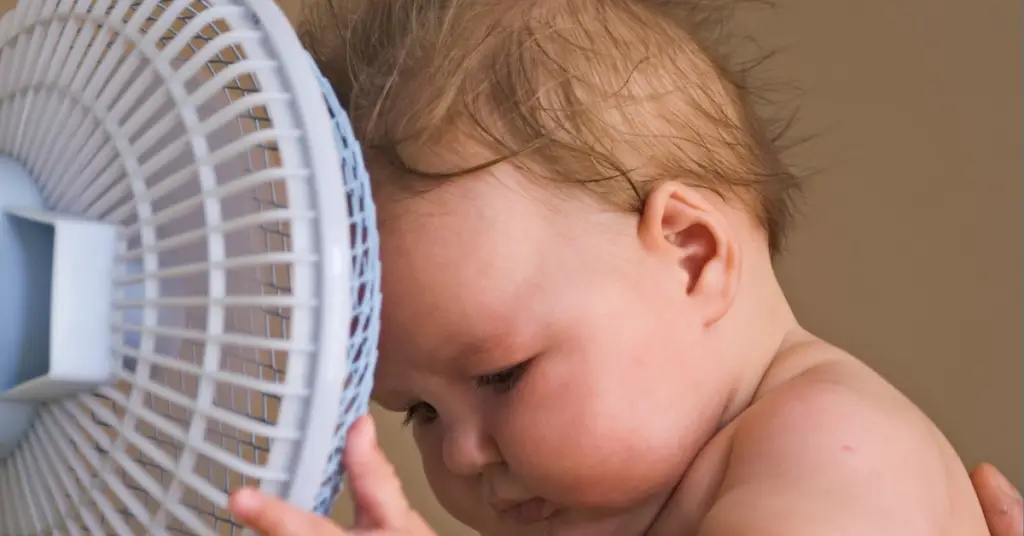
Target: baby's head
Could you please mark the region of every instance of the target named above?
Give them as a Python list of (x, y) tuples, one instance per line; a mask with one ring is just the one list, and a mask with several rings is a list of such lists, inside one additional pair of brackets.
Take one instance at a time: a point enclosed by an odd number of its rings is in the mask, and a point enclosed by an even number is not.
[[(748, 400), (792, 319), (772, 274), (771, 259), (782, 243), (796, 184), (752, 110), (742, 84), (705, 51), (699, 38), (711, 21), (702, 0), (335, 0), (332, 8), (310, 14), (304, 37), (353, 119), (373, 179), (380, 220), (384, 274), (383, 328), (375, 399), (386, 408), (408, 412), (430, 482), (441, 503), (459, 519), (485, 534), (524, 535), (545, 526), (557, 534), (639, 534), (650, 524), (700, 447)], [(538, 507), (555, 516), (537, 526), (519, 524)], [(542, 498), (504, 513), (506, 506)]]

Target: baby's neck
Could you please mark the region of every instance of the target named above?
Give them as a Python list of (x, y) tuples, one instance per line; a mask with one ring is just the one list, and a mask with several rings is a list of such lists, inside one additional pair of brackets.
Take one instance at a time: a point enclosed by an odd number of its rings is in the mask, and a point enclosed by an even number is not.
[(736, 300), (731, 310), (720, 322), (722, 333), (732, 335), (722, 338), (729, 354), (741, 357), (735, 364), (738, 368), (738, 378), (729, 397), (721, 419), (722, 426), (731, 421), (751, 404), (756, 397), (769, 370), (777, 357), (788, 348), (805, 340), (809, 335), (799, 325), (777, 278), (767, 249), (753, 248), (754, 254), (745, 259), (742, 278)]

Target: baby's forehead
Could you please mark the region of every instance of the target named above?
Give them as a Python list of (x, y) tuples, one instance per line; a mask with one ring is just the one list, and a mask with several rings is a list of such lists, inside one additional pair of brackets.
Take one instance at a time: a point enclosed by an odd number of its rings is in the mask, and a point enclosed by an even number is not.
[(417, 240), (431, 239), (441, 241), (450, 240), (479, 239), (478, 251), (488, 253), (512, 241), (530, 239), (537, 241), (547, 238), (553, 231), (562, 237), (569, 237), (572, 227), (579, 233), (590, 233), (586, 218), (615, 209), (603, 202), (591, 191), (576, 184), (561, 184), (539, 176), (514, 161), (504, 161), (481, 170), (451, 178), (431, 179), (404, 175), (382, 164), (371, 165), (374, 182), (374, 196), (378, 211), (378, 221), (382, 236), (398, 242), (404, 236), (416, 236)]
[(522, 306), (534, 284), (537, 262), (543, 258), (545, 232), (527, 212), (511, 200), (503, 204), (485, 192), (470, 198), (453, 190), (450, 194), (442, 191), (429, 192), (421, 198), (382, 204), (381, 245), (384, 337), (393, 340), (400, 339), (419, 353), (457, 353), (464, 346), (481, 345), (481, 340), (492, 341), (496, 326), (510, 322), (511, 312)]

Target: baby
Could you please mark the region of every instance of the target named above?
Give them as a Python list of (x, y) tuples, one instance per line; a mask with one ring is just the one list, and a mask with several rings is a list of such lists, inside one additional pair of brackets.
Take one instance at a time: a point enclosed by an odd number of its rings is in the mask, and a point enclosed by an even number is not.
[[(375, 400), (387, 409), (406, 412), (431, 487), (450, 514), (485, 536), (771, 536), (960, 536), (989, 534), (977, 496), (960, 459), (938, 429), (908, 400), (860, 361), (800, 328), (773, 272), (773, 259), (782, 247), (799, 181), (785, 166), (739, 72), (713, 53), (724, 3), (696, 0), (336, 0), (329, 9), (311, 14), (304, 37), (354, 120), (374, 183), (380, 218), (385, 302)], [(405, 503), (386, 463), (366, 462), (350, 452), (349, 463), (363, 534), (431, 534)], [(324, 520), (285, 521), (263, 520), (289, 534), (312, 534), (328, 525)], [(362, 421), (353, 432), (352, 449), (374, 450), (371, 424)], [(236, 496), (235, 511), (246, 512), (246, 499)]]

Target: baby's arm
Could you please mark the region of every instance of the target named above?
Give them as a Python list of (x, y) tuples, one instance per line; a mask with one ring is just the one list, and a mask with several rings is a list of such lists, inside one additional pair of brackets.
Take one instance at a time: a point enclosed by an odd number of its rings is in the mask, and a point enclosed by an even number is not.
[(926, 421), (897, 404), (884, 402), (835, 383), (795, 380), (793, 385), (783, 387), (749, 409), (738, 421), (726, 476), (718, 499), (701, 525), (700, 536), (938, 536), (950, 531), (950, 489), (942, 451)]

